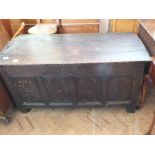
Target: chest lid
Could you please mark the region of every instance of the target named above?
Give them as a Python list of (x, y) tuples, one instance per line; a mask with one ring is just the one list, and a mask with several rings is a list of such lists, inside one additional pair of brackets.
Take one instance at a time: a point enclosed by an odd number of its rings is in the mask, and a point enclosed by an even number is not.
[(137, 62), (142, 61), (140, 62), (150, 61), (150, 57), (145, 47), (141, 41), (136, 34), (130, 33), (110, 33), (106, 34), (65, 34), (43, 35), (21, 35), (17, 37), (11, 41), (5, 46), (0, 54), (0, 65), (24, 65), (47, 64), (71, 64), (92, 63), (101, 63), (124, 62)]

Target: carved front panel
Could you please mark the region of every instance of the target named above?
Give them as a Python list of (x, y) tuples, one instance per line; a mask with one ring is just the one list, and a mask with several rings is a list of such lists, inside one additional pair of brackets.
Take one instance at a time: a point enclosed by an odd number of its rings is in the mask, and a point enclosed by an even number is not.
[(43, 102), (36, 80), (33, 78), (13, 78), (12, 80), (12, 84), (14, 89), (16, 92), (18, 97), (20, 98), (21, 102)]
[(44, 81), (47, 92), (49, 97), (49, 101), (52, 102), (71, 102), (71, 96), (72, 98), (71, 94), (72, 96), (71, 92), (72, 93), (70, 90), (70, 82), (67, 78), (55, 77), (57, 78), (51, 77), (44, 77)]
[(94, 102), (99, 101), (100, 84), (100, 80), (96, 77), (82, 77), (84, 78), (80, 77), (82, 78), (77, 78), (76, 85), (77, 83), (77, 89), (78, 101), (81, 102)]
[(133, 78), (129, 76), (120, 76), (116, 77), (111, 77), (108, 79), (107, 90), (108, 88), (107, 93), (108, 96), (107, 97), (109, 101), (126, 101), (130, 100), (132, 90), (133, 86), (133, 82), (134, 82)]

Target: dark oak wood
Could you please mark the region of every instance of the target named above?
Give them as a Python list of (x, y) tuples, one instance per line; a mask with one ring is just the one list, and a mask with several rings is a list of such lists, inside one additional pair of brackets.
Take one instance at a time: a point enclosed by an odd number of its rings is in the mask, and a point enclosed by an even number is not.
[(139, 106), (139, 97), (144, 71), (144, 67), (146, 62), (150, 61), (150, 57), (146, 49), (140, 39), (134, 33), (118, 33), (114, 34), (110, 33), (111, 34), (82, 34), (70, 35), (72, 34), (64, 35), (21, 35), (7, 45), (3, 50), (0, 56), (0, 72), (17, 106), (23, 111), (30, 108), (37, 107), (44, 107), (77, 106), (99, 106), (115, 104), (116, 105), (123, 104), (127, 106), (127, 112), (134, 112), (138, 104)]
[(49, 64), (53, 65), (64, 64), (79, 64), (97, 63), (129, 62), (133, 62), (138, 61), (136, 62), (150, 61), (150, 59), (147, 52), (140, 39), (136, 35), (132, 33), (119, 34), (115, 34), (109, 33), (111, 34), (75, 34), (77, 35), (69, 34), (61, 34), (57, 35), (57, 34), (51, 36), (49, 35), (19, 35), (16, 39), (12, 41), (3, 49), (3, 53), (0, 58), (1, 62), (0, 63), (2, 65), (32, 65)]

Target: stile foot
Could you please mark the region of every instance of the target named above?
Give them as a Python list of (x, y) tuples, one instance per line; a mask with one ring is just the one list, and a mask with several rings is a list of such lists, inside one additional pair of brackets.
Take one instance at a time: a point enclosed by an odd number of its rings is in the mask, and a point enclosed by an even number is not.
[(136, 110), (136, 106), (130, 105), (129, 104), (126, 108), (126, 111), (129, 113), (134, 113)]
[(22, 108), (19, 110), (23, 113), (27, 113), (31, 111), (31, 109), (29, 108)]

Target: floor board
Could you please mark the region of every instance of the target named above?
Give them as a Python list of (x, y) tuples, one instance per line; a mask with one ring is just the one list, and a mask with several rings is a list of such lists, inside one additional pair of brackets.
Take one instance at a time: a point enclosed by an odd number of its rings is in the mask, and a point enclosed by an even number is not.
[(141, 110), (137, 110), (136, 113), (131, 114), (126, 112), (126, 109), (122, 106), (114, 106), (99, 108), (66, 108), (44, 109), (32, 109), (32, 111), (28, 113), (24, 114), (17, 110), (14, 114), (12, 122), (8, 126), (0, 124), (0, 135), (12, 134), (16, 135), (31, 134), (55, 134), (53, 135), (62, 134), (60, 135), (67, 134), (76, 134), (81, 135), (86, 134), (90, 135), (97, 134), (126, 134), (131, 134), (135, 135), (140, 134), (144, 134), (147, 132), (153, 117), (153, 112), (155, 108), (155, 89), (152, 89), (148, 95), (144, 106)]

